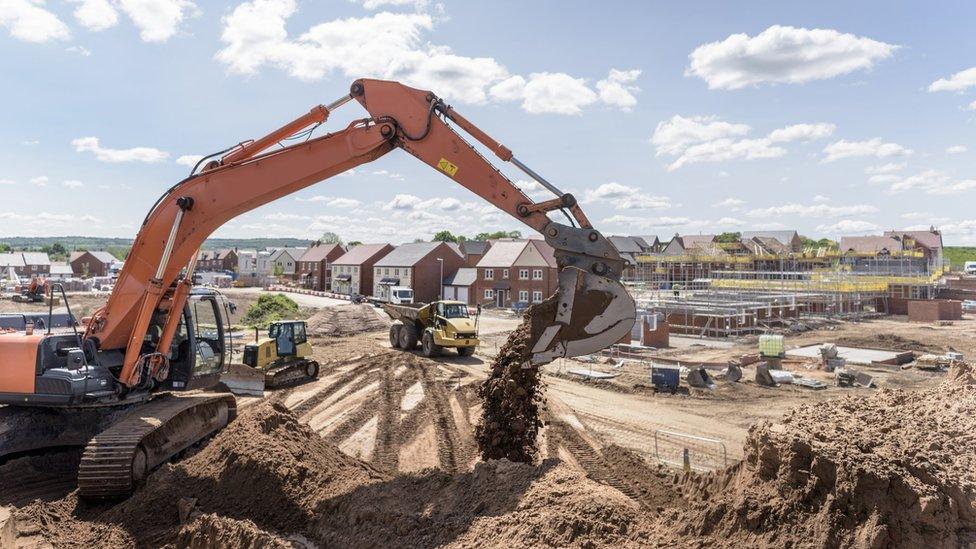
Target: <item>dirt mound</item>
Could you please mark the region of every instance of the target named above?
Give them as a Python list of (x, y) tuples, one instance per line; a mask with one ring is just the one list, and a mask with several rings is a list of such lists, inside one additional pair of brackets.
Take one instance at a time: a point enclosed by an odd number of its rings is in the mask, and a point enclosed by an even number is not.
[(324, 307), (307, 320), (308, 335), (320, 337), (340, 337), (388, 329), (391, 321), (385, 320), (378, 315), (372, 306), (367, 304), (344, 305)]
[(834, 344), (842, 346), (899, 350), (941, 354), (945, 349), (940, 346), (888, 333), (882, 333), (862, 336), (845, 336), (834, 340)]
[(959, 361), (955, 361), (950, 368), (947, 374), (946, 381), (946, 385), (976, 385), (976, 366), (970, 363)]
[(956, 547), (960, 532), (976, 529), (976, 425), (976, 385), (946, 384), (937, 389), (913, 392), (885, 390), (868, 397), (854, 396), (798, 407), (779, 424), (762, 423), (751, 428), (742, 464), (698, 487), (696, 494), (700, 501), (677, 522), (689, 525), (678, 534), (704, 537), (718, 544), (845, 547)]
[[(363, 485), (387, 479), (387, 475), (362, 462), (346, 455), (301, 423), (280, 403), (263, 403), (250, 408), (195, 455), (178, 464), (162, 468), (151, 476), (144, 487), (127, 500), (102, 512), (88, 504), (66, 500), (38, 509), (27, 508), (23, 514), (38, 512), (53, 518), (41, 528), (54, 545), (81, 546), (104, 546), (105, 528), (110, 528), (115, 538), (124, 541), (106, 546), (131, 546), (132, 541), (140, 545), (158, 546), (174, 542), (180, 528), (180, 500), (195, 499), (195, 510), (241, 520), (250, 519), (261, 529), (288, 533), (299, 532), (316, 517), (321, 502)], [(92, 528), (91, 520), (97, 518), (100, 529)]]
[(195, 517), (192, 521), (182, 527), (173, 548), (202, 549), (219, 549), (231, 547), (239, 549), (294, 549), (312, 546), (300, 542), (285, 539), (275, 534), (261, 530), (252, 522), (248, 520), (237, 520), (210, 514), (204, 514)]
[(557, 460), (547, 460), (538, 466), (498, 460), (479, 463), (473, 471), (453, 476), (437, 471), (397, 478), (391, 482), (364, 487), (330, 502), (324, 510), (314, 538), (325, 546), (348, 547), (610, 547), (642, 539), (651, 518), (638, 504), (615, 489), (594, 482)]
[(481, 421), (476, 428), (475, 436), (484, 459), (506, 459), (519, 462), (532, 462), (537, 455), (536, 439), (542, 423), (539, 416), (539, 406), (542, 401), (543, 385), (540, 368), (523, 368), (531, 354), (530, 345), (541, 332), (540, 326), (553, 318), (557, 301), (555, 295), (544, 302), (530, 307), (524, 315), (522, 324), (513, 331), (491, 365), (488, 377), (477, 392), (484, 404)]

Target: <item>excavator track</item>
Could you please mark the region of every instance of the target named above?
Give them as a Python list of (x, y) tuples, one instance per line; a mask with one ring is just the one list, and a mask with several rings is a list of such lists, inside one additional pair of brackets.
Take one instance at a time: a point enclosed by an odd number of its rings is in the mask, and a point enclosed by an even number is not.
[(79, 495), (88, 498), (106, 498), (127, 496), (145, 479), (149, 472), (188, 448), (220, 430), (236, 417), (236, 399), (228, 394), (197, 393), (193, 394), (168, 394), (153, 399), (93, 438), (84, 449), (78, 473)]
[(320, 370), (319, 363), (313, 360), (301, 359), (268, 369), (265, 373), (265, 389), (276, 389), (300, 384), (316, 379)]

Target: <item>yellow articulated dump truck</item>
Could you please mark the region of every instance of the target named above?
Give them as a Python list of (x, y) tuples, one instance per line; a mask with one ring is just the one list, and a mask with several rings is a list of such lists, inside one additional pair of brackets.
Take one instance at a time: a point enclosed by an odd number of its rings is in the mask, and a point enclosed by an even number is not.
[(459, 301), (437, 301), (427, 304), (384, 304), (383, 309), (394, 321), (389, 332), (391, 347), (406, 350), (413, 350), (420, 342), (423, 355), (429, 357), (439, 356), (444, 348), (455, 348), (460, 356), (472, 356), (478, 344), (476, 319), (469, 316), (467, 305)]

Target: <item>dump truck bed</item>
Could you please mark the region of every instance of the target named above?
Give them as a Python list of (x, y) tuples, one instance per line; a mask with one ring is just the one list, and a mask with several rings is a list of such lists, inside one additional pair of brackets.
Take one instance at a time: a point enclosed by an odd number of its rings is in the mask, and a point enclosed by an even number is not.
[(418, 317), (420, 310), (428, 304), (424, 303), (396, 304), (384, 303), (382, 306), (383, 310), (394, 320), (400, 320), (401, 322), (416, 321)]

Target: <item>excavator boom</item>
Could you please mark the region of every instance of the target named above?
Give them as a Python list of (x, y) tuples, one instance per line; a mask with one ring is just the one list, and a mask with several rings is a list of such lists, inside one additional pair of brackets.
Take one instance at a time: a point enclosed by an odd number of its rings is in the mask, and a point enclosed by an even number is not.
[[(208, 161), (203, 168), (167, 191), (146, 217), (107, 304), (93, 315), (86, 328), (85, 339), (94, 341), (99, 349), (125, 349), (125, 358), (119, 380), (129, 388), (143, 386), (150, 380), (166, 376), (165, 352), (179, 317), (196, 254), (204, 240), (224, 223), (245, 212), (385, 155), (399, 147), (540, 233), (554, 249), (559, 271), (558, 303), (551, 317), (534, 332), (531, 362), (539, 365), (558, 357), (592, 353), (620, 340), (632, 328), (636, 310), (632, 299), (619, 282), (624, 263), (606, 238), (593, 228), (571, 195), (565, 194), (523, 164), (511, 152), (428, 91), (411, 88), (397, 82), (363, 79), (353, 82), (349, 94), (327, 106), (319, 106), (267, 136), (229, 148), (221, 158)], [(451, 121), (502, 159), (515, 165), (554, 193), (554, 198), (536, 204), (447, 123)], [(331, 111), (353, 100), (360, 102), (370, 117), (355, 121), (343, 130), (279, 149), (270, 149), (283, 139), (326, 122)], [(156, 353), (146, 353), (143, 344), (151, 323), (161, 314), (166, 318)], [(565, 214), (569, 225), (553, 221), (548, 214), (559, 209)]]

